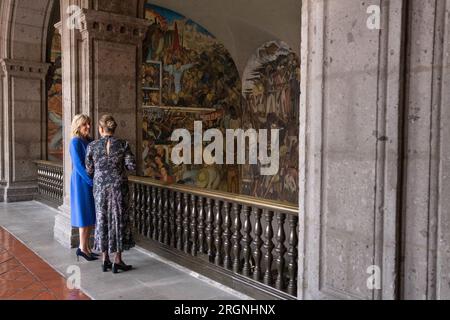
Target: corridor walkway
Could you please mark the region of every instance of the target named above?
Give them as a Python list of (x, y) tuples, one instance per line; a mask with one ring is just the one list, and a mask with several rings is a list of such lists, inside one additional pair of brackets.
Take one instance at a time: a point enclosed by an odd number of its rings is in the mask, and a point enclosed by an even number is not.
[(0, 300), (6, 299), (11, 300), (88, 300), (89, 298), (79, 290), (74, 289), (72, 290), (68, 289), (65, 278), (58, 273), (34, 253), (13, 236), (0, 226)]
[[(77, 262), (74, 249), (68, 250), (53, 240), (53, 229), (55, 210), (35, 201), (29, 202), (8, 204), (0, 203), (0, 226), (7, 230), (0, 237), (0, 252), (4, 252), (4, 259), (11, 260), (15, 254), (7, 253), (5, 240), (11, 242), (14, 237), (24, 243), (15, 245), (22, 248), (18, 251), (27, 252), (27, 247), (38, 255), (31, 258), (38, 259), (41, 271), (46, 269), (52, 280), (59, 279), (59, 284), (66, 283), (64, 279), (72, 276), (74, 267), (79, 267), (81, 278), (81, 286), (82, 292), (76, 292), (59, 287), (53, 287), (55, 291), (46, 290), (47, 286), (43, 286), (38, 275), (29, 270), (28, 274), (21, 275), (29, 280), (33, 278), (39, 288), (50, 295), (41, 295), (45, 299), (85, 299), (89, 298), (101, 300), (109, 299), (164, 300), (238, 300), (250, 298), (233, 290), (192, 272), (185, 268), (170, 262), (139, 247), (135, 248), (124, 254), (125, 261), (134, 266), (135, 270), (125, 273), (114, 275), (110, 272), (105, 273), (101, 272), (99, 261), (91, 262), (81, 261)], [(24, 267), (18, 258), (11, 263)], [(31, 299), (28, 294), (24, 293), (23, 299)], [(12, 291), (4, 294), (11, 296)], [(34, 254), (28, 253), (28, 259)]]

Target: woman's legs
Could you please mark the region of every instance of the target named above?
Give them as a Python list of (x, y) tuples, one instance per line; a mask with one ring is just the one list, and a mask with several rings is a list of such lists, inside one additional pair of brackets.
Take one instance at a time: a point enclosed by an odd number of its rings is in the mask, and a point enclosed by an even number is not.
[(120, 252), (116, 252), (115, 257), (114, 263), (117, 264), (122, 264), (122, 253)]
[(90, 245), (90, 238), (92, 231), (95, 227), (94, 226), (90, 226), (89, 228), (88, 226), (88, 231), (86, 237), (87, 237), (86, 240), (88, 251), (90, 253), (92, 253), (92, 249)]
[(108, 252), (102, 252), (103, 262), (110, 262), (110, 260)]
[(79, 228), (80, 250), (83, 252), (87, 254), (89, 254), (90, 253), (89, 248), (89, 236), (90, 228), (88, 227), (81, 227), (83, 228)]

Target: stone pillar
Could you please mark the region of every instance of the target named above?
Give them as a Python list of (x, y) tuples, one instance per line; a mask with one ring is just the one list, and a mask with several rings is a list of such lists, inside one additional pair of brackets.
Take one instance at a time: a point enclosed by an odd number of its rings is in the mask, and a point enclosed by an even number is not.
[(450, 93), (449, 89), (450, 83), (450, 27), (448, 16), (450, 1), (448, 0), (430, 2), (417, 0), (412, 0), (409, 4), (409, 29), (408, 39), (406, 103), (405, 125), (407, 134), (404, 185), (405, 204), (402, 219), (403, 239), (402, 256), (403, 260), (401, 297), (405, 299), (450, 299), (450, 199)]
[[(398, 192), (401, 187), (399, 176), (399, 140), (401, 91), (403, 16), (405, 0), (380, 1), (330, 0), (304, 0), (302, 11), (302, 71), (300, 168), (304, 168), (300, 178), (300, 202), (299, 299), (396, 299), (398, 287)], [(376, 12), (366, 13), (371, 4), (380, 7), (381, 31), (369, 27)], [(374, 286), (367, 286), (369, 277), (374, 275)]]
[[(61, 27), (62, 37), (63, 73), (63, 95), (65, 152), (64, 157), (64, 203), (55, 219), (55, 226), (54, 230), (55, 238), (64, 245), (73, 247), (77, 245), (77, 231), (72, 229), (70, 222), (70, 178), (72, 171), (72, 166), (68, 150), (71, 138), (70, 127), (73, 116), (78, 113), (84, 113), (90, 115), (93, 121), (93, 137), (98, 138), (98, 121), (102, 114), (111, 112), (116, 118), (119, 125), (116, 136), (129, 140), (134, 152), (139, 153), (141, 131), (139, 124), (139, 110), (140, 103), (139, 84), (142, 44), (149, 22), (132, 16), (140, 14), (137, 4), (140, 1), (134, 1), (136, 6), (132, 11), (129, 6), (124, 6), (122, 1), (95, 1), (91, 3), (92, 7), (81, 7), (82, 1), (78, 1), (81, 10), (74, 15), (69, 15), (67, 11), (68, 5), (78, 5), (72, 1), (66, 0), (61, 3), (62, 21)], [(74, 18), (79, 29), (70, 28), (67, 22), (68, 18)]]
[(42, 143), (45, 139), (45, 98), (46, 94), (45, 79), (49, 65), (45, 63), (13, 59), (0, 59), (2, 84), (0, 91), (2, 95), (0, 125), (2, 129), (1, 140), (1, 154), (0, 201), (12, 202), (32, 200), (37, 192), (37, 173), (34, 161), (42, 159), (45, 150)]

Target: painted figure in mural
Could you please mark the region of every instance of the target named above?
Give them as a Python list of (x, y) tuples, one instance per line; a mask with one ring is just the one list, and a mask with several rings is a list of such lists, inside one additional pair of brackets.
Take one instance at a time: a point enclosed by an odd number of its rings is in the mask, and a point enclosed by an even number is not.
[(170, 74), (173, 78), (174, 86), (175, 97), (174, 101), (176, 105), (178, 102), (179, 96), (183, 89), (182, 86), (182, 77), (185, 71), (186, 71), (193, 67), (195, 64), (191, 63), (182, 65), (180, 61), (177, 61), (173, 64), (164, 66), (164, 70)]
[(71, 221), (72, 227), (79, 228), (79, 247), (76, 252), (77, 258), (81, 256), (89, 261), (97, 260), (97, 255), (93, 253), (89, 245), (89, 240), (92, 228), (94, 227), (96, 219), (93, 192), (92, 188), (93, 184), (92, 178), (87, 174), (85, 166), (85, 157), (88, 144), (92, 141), (89, 135), (91, 122), (89, 117), (85, 115), (77, 115), (73, 118), (72, 125), (72, 138), (69, 150), (72, 162), (73, 169), (71, 177), (70, 193)]
[[(95, 248), (103, 253), (102, 271), (106, 272), (109, 268), (116, 274), (119, 270), (126, 271), (133, 269), (131, 265), (126, 265), (122, 259), (122, 252), (134, 247), (135, 243), (133, 239), (129, 208), (129, 191), (127, 171), (134, 171), (136, 167), (135, 158), (127, 141), (119, 139), (114, 136), (117, 124), (112, 115), (103, 115), (99, 121), (99, 129), (100, 139), (91, 143), (88, 147), (86, 154), (86, 170), (93, 179), (93, 189), (97, 219), (95, 234)], [(109, 253), (115, 253), (114, 263), (110, 262)]]
[(298, 125), (300, 88), (299, 79), (299, 62), (294, 52), (284, 43), (280, 41), (271, 41), (260, 48), (250, 60), (244, 72), (243, 95), (246, 101), (244, 115), (244, 127), (263, 128), (280, 128), (280, 161), (283, 165), (277, 176), (267, 177), (261, 177), (255, 170), (243, 166), (242, 171), (242, 180), (248, 184), (243, 192), (255, 196), (296, 203), (298, 199), (298, 185), (297, 181), (298, 165), (298, 152)]
[(47, 82), (47, 90), (48, 94), (47, 98), (48, 120), (47, 126), (48, 146), (48, 160), (53, 161), (63, 161), (63, 138), (62, 115), (62, 67), (60, 34), (55, 34), (52, 39), (51, 62), (49, 69), (46, 84)]

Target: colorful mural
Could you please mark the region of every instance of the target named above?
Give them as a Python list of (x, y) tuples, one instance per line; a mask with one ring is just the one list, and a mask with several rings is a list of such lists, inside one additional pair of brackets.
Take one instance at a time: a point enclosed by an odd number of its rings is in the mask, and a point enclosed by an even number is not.
[(244, 128), (269, 129), (273, 128), (280, 129), (280, 167), (279, 174), (274, 176), (261, 176), (257, 167), (244, 165), (242, 172), (242, 193), (258, 197), (297, 203), (298, 196), (299, 120), (300, 76), (300, 67), (298, 58), (288, 45), (280, 41), (272, 41), (261, 46), (249, 61), (244, 72), (243, 91), (244, 100), (243, 121)]
[(193, 164), (189, 165), (174, 165), (169, 158), (176, 143), (170, 140), (172, 132), (176, 129), (185, 128), (194, 136), (194, 121), (201, 121), (203, 124), (203, 131), (213, 128), (222, 128), (226, 126), (226, 118), (222, 109), (213, 113), (191, 113), (176, 111), (161, 111), (161, 109), (155, 108), (146, 110), (144, 115), (143, 148), (144, 176), (152, 177), (166, 183), (177, 183), (191, 185), (199, 187), (237, 193), (239, 192), (239, 170), (238, 166), (230, 165), (197, 165)]
[(152, 22), (144, 42), (144, 62), (142, 66), (142, 79), (143, 101), (145, 108), (143, 130), (143, 149), (144, 175), (169, 183), (177, 182), (212, 189), (239, 193), (239, 173), (238, 166), (226, 165), (185, 165), (175, 166), (170, 160), (171, 149), (177, 144), (169, 140), (174, 129), (187, 128), (193, 135), (194, 121), (203, 121), (203, 131), (214, 127), (223, 131), (239, 118), (241, 102), (241, 85), (238, 71), (230, 55), (222, 44), (204, 28), (186, 17), (170, 10), (150, 4), (145, 5), (145, 17)]
[[(234, 63), (226, 48), (211, 34), (205, 29), (193, 21), (171, 10), (150, 4), (145, 5), (145, 17), (152, 22), (144, 43), (144, 58), (145, 62), (143, 68), (148, 69), (143, 75), (144, 103), (154, 105), (158, 100), (155, 91), (160, 91), (161, 104), (165, 106), (192, 107), (219, 108), (230, 105), (237, 106), (240, 102), (240, 79)], [(147, 86), (149, 79), (159, 79), (160, 76), (162, 81), (160, 85), (152, 87)], [(154, 66), (160, 63), (163, 67), (155, 70)]]
[(51, 67), (50, 65), (47, 81), (47, 115), (48, 119), (47, 126), (47, 133), (48, 145), (47, 158), (51, 161), (63, 161), (63, 134), (62, 111), (62, 71), (61, 48), (61, 37), (56, 31), (53, 36), (50, 55), (50, 59)]
[[(146, 4), (145, 17), (151, 22), (144, 46), (142, 72), (142, 83), (144, 110), (143, 138), (143, 149), (144, 175), (169, 183), (179, 183), (293, 203), (298, 202), (298, 148), (300, 69), (299, 61), (295, 53), (282, 41), (271, 41), (260, 47), (249, 61), (244, 74), (245, 83), (241, 84), (239, 73), (230, 55), (222, 44), (204, 28), (183, 15), (155, 5)], [(280, 166), (277, 176), (262, 176), (259, 165), (174, 165), (169, 158), (176, 143), (170, 140), (173, 130), (183, 128), (194, 134), (194, 121), (202, 121), (204, 131), (215, 127), (225, 133), (225, 129), (280, 129)]]

